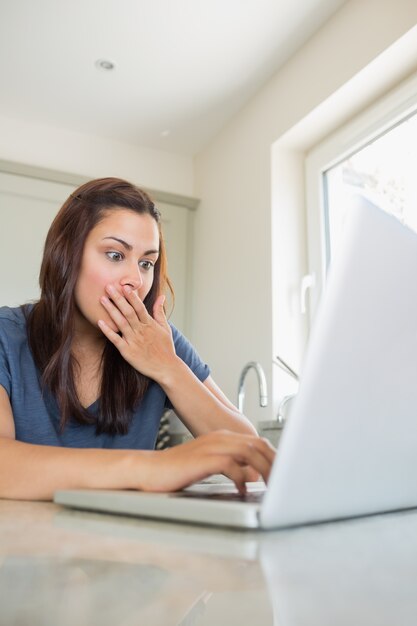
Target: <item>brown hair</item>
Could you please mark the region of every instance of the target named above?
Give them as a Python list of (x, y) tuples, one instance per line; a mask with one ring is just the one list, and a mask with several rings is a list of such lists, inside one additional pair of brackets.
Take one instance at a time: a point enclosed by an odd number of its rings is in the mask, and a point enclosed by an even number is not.
[(39, 279), (41, 290), (40, 300), (30, 309), (26, 306), (28, 338), (35, 362), (42, 375), (42, 385), (50, 389), (57, 399), (61, 414), (61, 429), (71, 417), (81, 423), (90, 424), (95, 423), (97, 434), (106, 433), (111, 435), (127, 434), (133, 411), (142, 399), (149, 385), (149, 379), (127, 363), (110, 341), (106, 340), (101, 362), (102, 375), (99, 412), (97, 419), (82, 406), (77, 395), (74, 380), (74, 369), (78, 364), (71, 351), (75, 307), (74, 292), (79, 273), (85, 241), (90, 231), (110, 210), (127, 209), (137, 213), (151, 215), (158, 224), (160, 243), (159, 257), (155, 265), (153, 284), (143, 303), (152, 316), (155, 299), (168, 289), (173, 297), (173, 290), (167, 275), (166, 253), (160, 223), (160, 214), (148, 194), (129, 182), (116, 178), (102, 178), (85, 183), (70, 195), (54, 219), (47, 235)]

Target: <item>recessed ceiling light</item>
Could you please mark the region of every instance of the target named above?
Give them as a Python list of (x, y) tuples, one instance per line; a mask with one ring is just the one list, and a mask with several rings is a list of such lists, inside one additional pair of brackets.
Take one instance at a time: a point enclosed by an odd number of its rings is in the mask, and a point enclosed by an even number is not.
[(95, 63), (96, 68), (103, 71), (110, 71), (114, 69), (115, 67), (114, 63), (108, 60), (104, 59), (98, 59)]

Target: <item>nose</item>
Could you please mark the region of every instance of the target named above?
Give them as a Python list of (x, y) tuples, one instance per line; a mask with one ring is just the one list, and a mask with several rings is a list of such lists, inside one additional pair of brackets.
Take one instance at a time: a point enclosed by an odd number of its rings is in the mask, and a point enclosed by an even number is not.
[(143, 283), (143, 278), (141, 274), (140, 269), (136, 263), (130, 267), (128, 273), (123, 276), (120, 282), (121, 286), (130, 286), (134, 290), (139, 290)]

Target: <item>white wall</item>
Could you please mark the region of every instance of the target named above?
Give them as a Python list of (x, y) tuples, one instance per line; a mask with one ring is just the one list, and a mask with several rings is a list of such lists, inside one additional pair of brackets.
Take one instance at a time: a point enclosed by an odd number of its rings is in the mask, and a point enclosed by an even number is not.
[[(310, 137), (303, 142), (303, 120), (308, 120), (359, 74), (417, 23), (417, 2), (413, 0), (350, 0), (296, 54), (195, 160), (196, 194), (202, 201), (196, 216), (193, 321), (192, 337), (202, 355), (212, 366), (214, 376), (231, 399), (235, 399), (238, 375), (245, 362), (258, 359), (266, 369), (270, 389), (272, 377), (272, 357), (277, 345), (277, 333), (282, 346), (285, 342), (289, 319), (281, 300), (289, 297), (287, 275), (297, 272), (299, 277), (306, 268), (305, 229), (305, 212), (300, 200), (303, 190), (288, 194), (288, 180), (280, 174), (287, 168), (292, 180), (302, 181), (302, 160), (299, 153), (310, 148), (312, 137), (319, 138), (332, 130), (330, 123), (336, 123), (354, 112), (355, 102), (338, 116), (336, 97), (319, 129), (309, 128)], [(278, 283), (274, 293), (274, 317), (283, 311), (281, 327), (274, 332), (272, 320), (271, 268), (273, 236), (288, 254), (273, 255), (283, 264), (287, 258), (287, 266), (279, 268), (274, 278)], [(271, 418), (276, 408), (276, 397), (273, 410), (259, 409), (255, 400), (254, 376), (248, 385), (246, 412), (254, 421)], [(399, 79), (417, 63), (417, 54), (394, 67), (391, 80)], [(293, 229), (298, 229), (298, 241), (285, 241), (282, 230), (289, 220)], [(298, 152), (294, 154), (293, 145), (285, 138), (297, 129)], [(299, 361), (301, 349), (289, 349), (295, 344), (288, 339), (289, 357)], [(302, 338), (303, 319), (295, 324)], [(275, 170), (272, 177), (271, 153), (273, 153)], [(283, 376), (281, 391), (287, 392)], [(366, 92), (366, 83), (360, 87)]]
[(108, 138), (84, 134), (64, 129), (32, 124), (22, 121), (0, 116), (0, 159), (94, 178), (104, 176), (121, 176), (147, 188), (188, 196), (193, 194), (193, 163), (191, 157), (187, 157), (119, 142)]
[[(333, 129), (322, 120), (320, 128), (315, 122), (315, 113), (323, 110), (323, 102), (334, 101), (324, 117), (336, 124), (341, 97), (335, 109), (336, 95), (378, 56), (385, 51), (417, 22), (417, 0), (350, 0), (329, 21), (273, 78), (194, 161), (190, 158), (62, 129), (36, 125), (0, 117), (0, 159), (87, 176), (119, 175), (147, 187), (173, 193), (201, 197), (202, 202), (196, 214), (194, 249), (195, 253), (192, 339), (203, 357), (212, 367), (214, 376), (232, 400), (236, 400), (236, 390), (239, 371), (247, 360), (259, 360), (265, 367), (270, 388), (272, 377), (271, 357), (277, 348), (297, 367), (303, 341), (303, 320), (290, 317), (283, 303), (305, 267), (305, 213), (302, 204), (303, 190), (289, 186), (289, 179), (302, 181), (302, 154), (310, 147), (314, 133), (316, 139)], [(256, 420), (272, 418), (272, 410), (258, 409), (255, 399), (256, 385), (248, 384), (247, 413)], [(272, 298), (272, 239), (279, 242), (279, 250), (275, 247), (278, 268), (273, 277), (277, 285)], [(417, 63), (417, 55), (394, 70), (398, 77)], [(309, 118), (313, 129), (307, 141), (305, 122)], [(300, 346), (294, 347), (293, 333), (300, 331)], [(293, 145), (296, 128), (298, 145), (296, 152)], [(293, 241), (287, 235), (288, 224), (293, 232)], [(278, 329), (273, 329), (273, 317), (278, 320)], [(345, 117), (354, 111), (349, 108), (344, 111)], [(271, 176), (273, 152), (275, 171)], [(280, 176), (285, 169), (289, 176)]]

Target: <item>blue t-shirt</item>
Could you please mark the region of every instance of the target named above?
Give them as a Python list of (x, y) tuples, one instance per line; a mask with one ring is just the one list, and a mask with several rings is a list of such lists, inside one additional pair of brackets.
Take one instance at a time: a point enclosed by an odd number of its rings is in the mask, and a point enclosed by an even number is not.
[[(163, 390), (156, 382), (151, 381), (147, 391), (138, 408), (133, 415), (128, 433), (124, 435), (95, 434), (95, 425), (81, 424), (73, 419), (69, 421), (61, 433), (60, 428), (60, 413), (55, 397), (47, 390), (42, 391), (40, 380), (40, 373), (35, 364), (28, 342), (25, 317), (21, 308), (0, 307), (0, 383), (8, 394), (12, 408), (15, 424), (16, 440), (28, 443), (79, 448), (150, 449), (154, 449), (161, 416), (165, 408), (172, 406)], [(193, 347), (175, 327), (171, 325), (176, 353), (189, 367), (200, 381), (204, 381), (210, 373), (208, 366), (203, 363)], [(99, 409), (99, 399), (87, 409), (94, 415)]]

